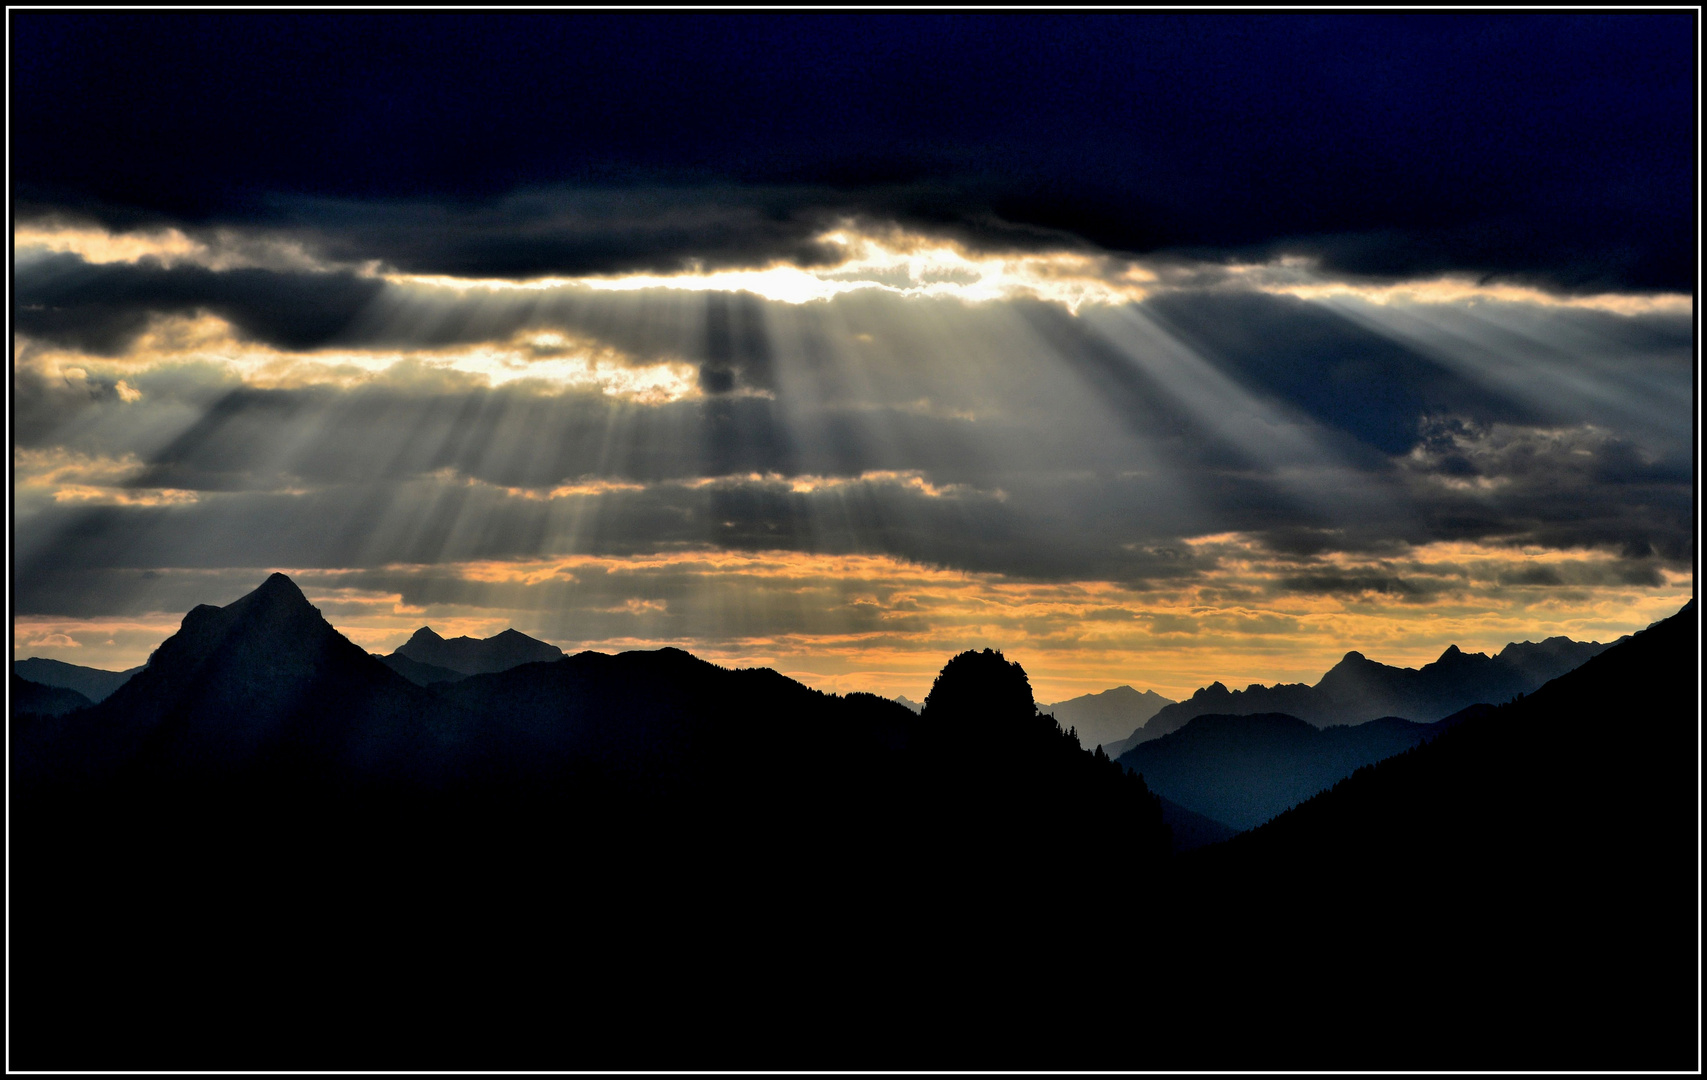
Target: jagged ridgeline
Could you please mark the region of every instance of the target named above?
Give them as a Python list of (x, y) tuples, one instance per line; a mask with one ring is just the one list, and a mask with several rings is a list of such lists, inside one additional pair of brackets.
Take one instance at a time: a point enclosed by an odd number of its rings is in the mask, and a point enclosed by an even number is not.
[[(459, 678), (418, 685), (337, 633), (285, 575), (224, 607), (198, 606), (138, 673), (97, 705), (23, 724), (14, 733), (14, 872), (22, 874), (12, 909), (35, 929), (13, 962), (31, 980), (30, 1031), (81, 1066), (237, 1067), (264, 1062), (284, 1066), (619, 1065), (645, 1010), (582, 1029), (574, 1046), (531, 1035), (497, 1047), (478, 1029), (439, 1027), (416, 1046), (398, 1033), (494, 978), (513, 990), (531, 980), (542, 958), (589, 993), (682, 993), (694, 985), (711, 1001), (729, 989), (702, 981), (729, 970), (772, 972), (767, 1009), (805, 1009), (811, 1000), (783, 987), (842, 993), (837, 965), (949, 958), (961, 975), (1027, 944), (1034, 921), (1059, 904), (1078, 909), (1152, 885), (1169, 849), (1159, 809), (1141, 781), (1038, 714), (1024, 671), (995, 652), (961, 654), (945, 666), (920, 714), (872, 694), (824, 695), (769, 670), (726, 670), (678, 650), (547, 657), (496, 671), (465, 671), (498, 662), (461, 643), (416, 634), (420, 663), (460, 664)], [(651, 1035), (661, 1065), (704, 1063), (707, 1043), (752, 1041), (724, 1019)], [(386, 1037), (362, 1038), (307, 1018), (345, 995), (382, 998)], [(210, 1019), (193, 1039), (163, 1019), (156, 979), (170, 983), (176, 1004)]]
[[(420, 686), (337, 634), (283, 575), (230, 605), (197, 608), (142, 669), (101, 702), (13, 724), (11, 812), (11, 1066), (95, 1069), (1344, 1069), (1690, 1069), (1698, 1051), (1699, 712), (1694, 604), (1519, 699), (1471, 710), (1415, 745), (1225, 844), (1200, 817), (1196, 851), (1171, 856), (1160, 804), (1141, 780), (1038, 711), (1024, 670), (992, 650), (952, 657), (918, 712), (869, 694), (823, 695), (769, 670), (726, 670), (676, 650), (554, 657)], [(1206, 716), (1153, 743), (1155, 754), (1260, 726), (1302, 746), (1341, 736), (1292, 717)]]

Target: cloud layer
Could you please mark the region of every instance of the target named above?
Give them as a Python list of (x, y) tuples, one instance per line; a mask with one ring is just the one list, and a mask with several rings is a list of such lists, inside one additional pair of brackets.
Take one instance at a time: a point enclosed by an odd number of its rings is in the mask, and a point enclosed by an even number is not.
[(1393, 662), (1535, 635), (1617, 636), (1675, 608), (1694, 588), (1693, 88), (1688, 13), (1442, 14), (858, 13), (18, 13), (16, 19), (13, 444), (15, 645), (77, 662), (134, 665), (189, 605), (238, 595), (272, 569), (289, 569), (365, 645), (390, 648), (421, 622), (470, 633), (517, 627), (572, 647), (678, 644), (732, 661), (777, 663), (822, 685), (922, 695), (943, 655), (972, 644), (1031, 650), (1054, 697), (1132, 681), (1178, 695), (1214, 678), (1308, 678), (1351, 644)]

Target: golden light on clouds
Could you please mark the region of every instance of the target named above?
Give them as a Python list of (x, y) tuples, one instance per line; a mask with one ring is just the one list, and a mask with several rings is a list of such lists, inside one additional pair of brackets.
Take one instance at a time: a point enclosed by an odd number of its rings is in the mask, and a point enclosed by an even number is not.
[[(360, 279), (315, 349), (264, 343), (292, 337), (246, 307), (150, 309), (105, 339), (43, 319), (40, 339), (14, 335), (14, 380), (36, 396), (37, 442), (14, 447), (14, 520), (46, 522), (31, 552), (45, 564), (80, 522), (104, 518), (278, 529), (266, 497), (306, 495), (363, 543), (315, 565), (319, 532), (280, 559), (337, 626), (365, 647), (388, 652), (424, 623), (450, 636), (516, 628), (573, 650), (680, 647), (725, 664), (772, 666), (817, 687), (923, 697), (942, 662), (963, 648), (999, 647), (1024, 663), (1046, 702), (1125, 683), (1178, 698), (1209, 682), (1313, 682), (1350, 647), (1383, 662), (1419, 666), (1453, 643), (1475, 652), (1546, 635), (1608, 641), (1677, 610), (1694, 588), (1671, 543), (1615, 545), (1586, 527), (1551, 549), (1445, 542), (1372, 548), (1338, 535), (1339, 554), (1283, 555), (1224, 525), (1260, 529), (1260, 514), (1217, 514), (1211, 484), (1225, 482), (1313, 512), (1295, 521), (1393, 522), (1392, 535), (1419, 535), (1408, 509), (1484, 514), (1483, 535), (1540, 535), (1583, 495), (1635, 492), (1606, 518), (1664, 508), (1683, 483), (1660, 434), (1687, 442), (1687, 348), (1627, 358), (1620, 319), (1561, 317), (1561, 307), (1632, 316), (1691, 314), (1691, 296), (1573, 296), (1456, 275), (1389, 283), (1335, 279), (1313, 261), (1289, 257), (1258, 265), (1199, 264), (1068, 251), (987, 251), (916, 233), (848, 225), (817, 238), (836, 257), (821, 265), (501, 281), (382, 273), (382, 267), (336, 267), (299, 242), (256, 232), (134, 232), (35, 224), (16, 231), (20, 262), (58, 252), (94, 262), (343, 271)], [(1373, 469), (1352, 462), (1324, 432), (1351, 408), (1256, 379), (1175, 334), (1155, 296), (1183, 289), (1288, 295), (1344, 316), (1518, 402), (1582, 408), (1550, 426), (1499, 421), (1395, 435)], [(106, 668), (139, 664), (193, 603), (233, 600), (266, 576), (223, 565), (218, 577), (194, 580), (141, 622), (35, 618), (14, 621), (15, 647)], [(1136, 429), (1147, 405), (1229, 448), (1228, 462), (1169, 458), (1172, 434)], [(1129, 580), (1037, 581), (834, 551), (896, 551), (955, 564)], [(657, 554), (464, 561), (475, 552), (659, 550)], [(682, 294), (734, 292), (778, 302), (768, 307)], [(809, 547), (812, 551), (717, 550), (712, 543)], [(1589, 468), (1603, 459), (1635, 480), (1601, 480)], [(315, 389), (311, 395), (244, 395), (238, 389)], [(1144, 561), (1156, 545), (1179, 547), (1181, 558)], [(190, 571), (162, 564), (161, 581), (187, 582)]]
[[(769, 666), (827, 692), (869, 691), (921, 700), (945, 659), (966, 648), (998, 647), (1026, 667), (1039, 700), (1048, 702), (1127, 683), (1178, 699), (1217, 679), (1236, 689), (1252, 683), (1315, 682), (1353, 646), (1381, 663), (1415, 667), (1429, 662), (1453, 643), (1467, 651), (1495, 652), (1508, 642), (1556, 636), (1609, 642), (1676, 611), (1694, 592), (1688, 574), (1665, 574), (1658, 586), (1623, 583), (1611, 554), (1436, 543), (1384, 557), (1331, 556), (1305, 562), (1277, 557), (1246, 536), (1226, 534), (1191, 540), (1193, 555), (1213, 561), (1213, 568), (1191, 578), (1133, 588), (1110, 582), (1030, 582), (914, 564), (888, 556), (699, 550), (626, 557), (574, 556), (353, 570), (286, 568), (339, 630), (370, 651), (389, 652), (423, 624), (446, 636), (487, 636), (511, 626), (575, 652), (682, 647), (724, 666)], [(77, 657), (49, 647), (44, 635), (103, 641), (114, 621), (37, 620), (15, 622), (15, 642), (34, 641), (33, 654)], [(113, 657), (118, 666), (140, 663), (159, 638)], [(405, 593), (368, 584), (375, 576), (420, 581)]]
[(158, 317), (122, 357), (109, 358), (15, 340), (15, 368), (30, 367), (49, 378), (81, 388), (96, 376), (124, 402), (140, 401), (142, 393), (132, 385), (138, 371), (183, 364), (207, 365), (256, 388), (285, 389), (315, 386), (350, 388), (376, 382), (461, 388), (533, 385), (547, 392), (590, 391), (639, 404), (659, 404), (699, 397), (697, 366), (681, 360), (638, 361), (615, 347), (553, 330), (523, 330), (502, 341), (440, 348), (377, 349), (331, 348), (299, 353), (244, 339), (224, 319), (210, 314)]
[(783, 261), (756, 268), (583, 276), (544, 276), (521, 280), (396, 272), (371, 261), (357, 265), (326, 258), (307, 241), (261, 230), (209, 229), (192, 236), (177, 228), (115, 232), (86, 224), (57, 221), (20, 223), (13, 232), (19, 260), (41, 253), (73, 254), (95, 265), (153, 260), (165, 266), (190, 265), (216, 270), (245, 268), (353, 272), (407, 288), (500, 294), (579, 290), (628, 292), (655, 289), (702, 292), (747, 292), (779, 303), (806, 304), (865, 289), (918, 298), (950, 297), (971, 303), (1027, 298), (1059, 303), (1075, 312), (1086, 304), (1118, 307), (1176, 287), (1200, 287), (1220, 280), (1245, 288), (1309, 300), (1356, 299), (1378, 305), (1432, 305), (1488, 302), (1597, 310), (1626, 315), (1692, 313), (1693, 298), (1685, 294), (1561, 294), (1526, 285), (1457, 274), (1383, 282), (1334, 278), (1312, 256), (1284, 255), (1267, 262), (1192, 265), (1075, 251), (986, 251), (899, 228), (847, 224), (816, 236), (817, 244), (842, 252), (841, 260), (807, 267)]
[(1474, 304), (1487, 302), (1602, 311), (1623, 315), (1689, 315), (1693, 310), (1693, 297), (1685, 294), (1563, 294), (1518, 284), (1487, 281), (1471, 275), (1460, 274), (1386, 282), (1335, 280), (1323, 272), (1316, 260), (1290, 256), (1269, 263), (1234, 265), (1227, 272), (1242, 285), (1267, 293), (1314, 301), (1353, 299), (1380, 306)]
[(258, 230), (210, 229), (193, 236), (175, 227), (115, 232), (87, 224), (66, 221), (46, 220), (21, 223), (14, 230), (15, 258), (21, 261), (40, 254), (73, 254), (92, 264), (133, 263), (148, 260), (168, 267), (185, 265), (214, 270), (253, 268), (312, 271), (344, 268), (315, 255), (304, 242)]
[(132, 483), (146, 468), (133, 454), (119, 457), (78, 453), (59, 448), (36, 449), (13, 447), (14, 509), (45, 497), (57, 504), (143, 506), (183, 505), (198, 502), (200, 493), (182, 489), (137, 487)]
[(1060, 303), (1075, 311), (1084, 303), (1120, 304), (1144, 299), (1154, 275), (1140, 264), (1073, 252), (975, 252), (946, 241), (891, 229), (878, 236), (843, 227), (817, 236), (817, 242), (843, 252), (840, 262), (804, 267), (781, 261), (764, 268), (580, 277), (550, 277), (521, 281), (458, 278), (441, 275), (385, 274), (386, 280), (397, 284), (461, 290), (526, 291), (578, 288), (600, 291), (679, 290), (702, 292), (748, 292), (779, 303), (800, 304), (822, 301), (854, 291), (876, 290), (907, 297), (953, 298), (972, 303), (1028, 297)]

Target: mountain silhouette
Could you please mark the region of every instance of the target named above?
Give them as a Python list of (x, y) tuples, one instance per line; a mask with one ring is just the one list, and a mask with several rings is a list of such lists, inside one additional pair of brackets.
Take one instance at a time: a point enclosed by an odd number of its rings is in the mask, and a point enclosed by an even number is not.
[(1450, 645), (1437, 660), (1418, 669), (1394, 667), (1373, 661), (1352, 650), (1316, 684), (1253, 685), (1235, 692), (1218, 681), (1195, 692), (1190, 699), (1161, 708), (1123, 744), (1123, 753), (1180, 728), (1197, 716), (1285, 713), (1319, 727), (1359, 724), (1378, 717), (1395, 716), (1422, 723), (1437, 721), (1472, 704), (1505, 702), (1573, 669), (1610, 646), (1594, 642), (1578, 642), (1557, 636), (1538, 643), (1510, 643), (1495, 656), (1464, 652)]
[(676, 649), (572, 656), (420, 688), (336, 633), (287, 578), (276, 576), (233, 605), (195, 608), (142, 671), (101, 704), (13, 727), (11, 834), (11, 943), (13, 1067), (224, 1069), (841, 1067), (1168, 1069), (1286, 1067), (1675, 1066), (1695, 1044), (1694, 626), (1664, 622), (1513, 704), (1471, 713), (1430, 741), (1352, 776), (1251, 833), (1203, 846), (1137, 775), (1039, 713), (1024, 669), (993, 650), (961, 653), (944, 664), (919, 715), (873, 694), (825, 695), (767, 669), (728, 670)]
[(563, 658), (562, 649), (509, 628), (491, 638), (479, 639), (464, 636), (450, 639), (443, 639), (429, 627), (422, 627), (391, 655), (466, 675), (493, 673), (529, 663), (554, 661)]
[[(197, 1066), (545, 1063), (616, 1064), (796, 1060), (803, 1047), (837, 1045), (843, 1062), (896, 1060), (912, 1024), (849, 1041), (825, 1033), (840, 1016), (868, 1031), (880, 1011), (925, 1009), (924, 982), (900, 987), (880, 999), (853, 995), (835, 972), (937, 963), (993, 1009), (994, 967), (1053, 950), (1054, 923), (1037, 920), (1053, 904), (1087, 911), (1103, 897), (1139, 895), (1171, 856), (1160, 807), (1139, 779), (1038, 713), (1023, 669), (992, 652), (962, 654), (945, 664), (921, 715), (872, 694), (824, 695), (768, 669), (727, 670), (677, 649), (567, 657), (419, 688), (336, 633), (288, 579), (277, 575), (232, 605), (193, 609), (140, 673), (100, 705), (14, 730), (13, 811), (13, 914), (33, 929), (12, 953), (12, 971), (33, 988), (15, 1016), (28, 1060)], [(519, 989), (539, 962), (593, 989), (569, 1039)], [(751, 1002), (720, 981), (731, 969), (764, 973)], [(755, 1007), (782, 1025), (759, 1040), (738, 1018)], [(191, 1037), (169, 1020), (188, 1011), (207, 1020)], [(519, 1019), (526, 1030), (495, 1043), (490, 1033)]]
[(916, 714), (922, 711), (922, 705), (912, 701), (903, 695), (897, 695), (893, 700)]
[(252, 768), (313, 768), (321, 772), (395, 766), (417, 755), (426, 732), (418, 720), (429, 705), (423, 693), (335, 631), (287, 576), (275, 573), (253, 592), (222, 608), (202, 604), (186, 614), (177, 633), (163, 642), (142, 670), (94, 707), (54, 724), (37, 725), (18, 747), (19, 765), (14, 777), (25, 783), (53, 778), (99, 780), (119, 772), (230, 775)]
[(1102, 745), (1111, 758), (1119, 756), (1114, 744), (1126, 739), (1162, 708), (1175, 702), (1150, 690), (1141, 693), (1126, 684), (1102, 692), (1084, 695), (1042, 707), (1062, 724), (1076, 729), (1082, 744), (1088, 747)]
[(33, 657), (14, 662), (14, 673), (37, 684), (74, 690), (94, 703), (103, 700), (143, 668), (139, 667), (117, 672), (71, 664), (56, 660)]
[[(1173, 934), (1196, 943), (1196, 975), (1182, 974), (1181, 998), (1215, 991), (1225, 964), (1252, 975), (1240, 991), (1276, 1002), (1288, 995), (1308, 1005), (1275, 1008), (1247, 1033), (1264, 1051), (1219, 1056), (1230, 1068), (1283, 1059), (1305, 1068), (1356, 1068), (1399, 1061), (1424, 1071), (1458, 1067), (1566, 1069), (1693, 1069), (1697, 1063), (1700, 821), (1697, 781), (1701, 727), (1695, 675), (1700, 653), (1693, 600), (1678, 613), (1622, 641), (1518, 700), (1470, 715), (1428, 742), (1365, 768), (1257, 829), (1183, 857)], [(1397, 1005), (1426, 998), (1449, 1009), (1453, 1019), (1418, 1030), (1419, 1014)], [(1335, 1039), (1320, 1040), (1307, 1020), (1325, 1010), (1334, 1017)], [(1256, 903), (1250, 889), (1269, 882)]]
[(76, 710), (89, 707), (93, 703), (84, 695), (68, 688), (37, 683), (14, 674), (12, 681), (12, 707), (14, 716), (25, 714), (44, 716), (56, 716)]

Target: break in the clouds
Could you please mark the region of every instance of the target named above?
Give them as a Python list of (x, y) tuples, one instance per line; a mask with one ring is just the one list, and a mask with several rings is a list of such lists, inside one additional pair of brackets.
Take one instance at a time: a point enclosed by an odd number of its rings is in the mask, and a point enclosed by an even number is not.
[[(79, 662), (131, 666), (194, 604), (234, 598), (271, 569), (289, 569), (339, 626), (370, 648), (390, 648), (424, 621), (451, 632), (520, 628), (573, 648), (677, 644), (727, 661), (771, 663), (820, 685), (921, 696), (943, 656), (972, 644), (1012, 649), (1052, 696), (1134, 681), (1176, 695), (1214, 679), (1312, 678), (1349, 646), (1391, 663), (1555, 633), (1613, 638), (1673, 609), (1694, 590), (1693, 299), (1677, 246), (1690, 235), (1689, 86), (1665, 14), (1246, 16), (1147, 15), (511, 14), (17, 14), (13, 451), (15, 648)], [(810, 65), (831, 39), (865, 46), (866, 66)], [(580, 42), (582, 63), (545, 65), (539, 42)], [(238, 29), (268, 22), (265, 64)], [(657, 67), (691, 40), (698, 68)], [(385, 49), (357, 47), (384, 24)]]

